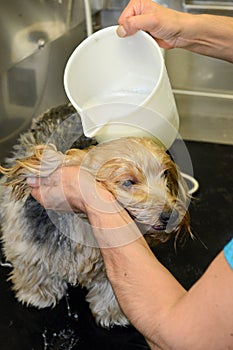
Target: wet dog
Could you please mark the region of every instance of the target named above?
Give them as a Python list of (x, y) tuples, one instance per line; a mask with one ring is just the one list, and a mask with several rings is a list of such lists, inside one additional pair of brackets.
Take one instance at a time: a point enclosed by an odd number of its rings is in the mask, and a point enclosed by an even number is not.
[(173, 235), (178, 235), (182, 232), (190, 231), (187, 207), (189, 200), (186, 186), (176, 165), (162, 147), (149, 139), (128, 137), (97, 145), (95, 140), (86, 138), (83, 134), (80, 119), (73, 107), (68, 105), (52, 109), (34, 120), (30, 129), (21, 135), (14, 149), (13, 156), (6, 161), (6, 165), (0, 169), (5, 175), (4, 181), (6, 186), (2, 196), (0, 209), (1, 217), (3, 250), (7, 260), (11, 262), (13, 267), (10, 277), (18, 301), (41, 308), (53, 306), (66, 294), (68, 284), (75, 285), (79, 284), (87, 288), (88, 292), (86, 298), (97, 323), (104, 327), (115, 325), (128, 325), (128, 320), (122, 312), (116, 299), (110, 283), (107, 277), (102, 257), (85, 214), (69, 212), (63, 213), (45, 209), (30, 196), (30, 191), (25, 180), (27, 176), (46, 176), (57, 167), (72, 165), (80, 165), (92, 173), (115, 197), (140, 227), (148, 242), (164, 242)]

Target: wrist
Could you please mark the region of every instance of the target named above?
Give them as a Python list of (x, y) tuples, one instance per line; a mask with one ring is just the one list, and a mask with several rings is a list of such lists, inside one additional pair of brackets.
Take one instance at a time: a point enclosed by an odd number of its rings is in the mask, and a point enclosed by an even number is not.
[(187, 49), (191, 46), (194, 45), (199, 36), (198, 31), (198, 26), (200, 26), (200, 20), (199, 15), (190, 14), (182, 12), (179, 12), (178, 19), (177, 17), (177, 21), (179, 24), (179, 33), (177, 37), (175, 48), (183, 48)]
[(87, 203), (85, 208), (90, 223), (92, 227), (93, 233), (98, 243), (100, 248), (115, 248), (124, 246), (136, 240), (143, 236), (133, 220), (129, 215), (125, 209), (120, 205), (111, 193), (100, 187), (98, 190), (98, 196), (93, 196), (91, 204)]
[(193, 14), (181, 13), (180, 20), (180, 33), (177, 39), (175, 47), (178, 48), (184, 48), (190, 51), (200, 54), (212, 57), (223, 59), (228, 61), (233, 62), (232, 34), (233, 30), (233, 22), (230, 17), (209, 15), (210, 14)]
[(86, 212), (89, 216), (97, 218), (101, 215), (110, 215), (115, 213), (115, 212), (119, 211), (120, 206), (117, 202), (114, 196), (100, 183), (94, 180), (94, 178), (93, 177), (93, 182), (88, 184), (90, 185), (87, 191), (85, 191), (82, 195), (82, 189), (81, 191), (83, 202), (84, 207)]

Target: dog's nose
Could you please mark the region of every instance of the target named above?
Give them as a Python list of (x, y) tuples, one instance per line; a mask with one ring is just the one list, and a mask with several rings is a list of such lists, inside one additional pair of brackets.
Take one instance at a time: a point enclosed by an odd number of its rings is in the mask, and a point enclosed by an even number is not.
[(179, 215), (178, 211), (175, 209), (171, 210), (173, 211), (167, 210), (163, 211), (160, 215), (159, 217), (160, 221), (164, 224), (166, 224), (170, 221), (171, 224), (175, 222), (177, 219)]

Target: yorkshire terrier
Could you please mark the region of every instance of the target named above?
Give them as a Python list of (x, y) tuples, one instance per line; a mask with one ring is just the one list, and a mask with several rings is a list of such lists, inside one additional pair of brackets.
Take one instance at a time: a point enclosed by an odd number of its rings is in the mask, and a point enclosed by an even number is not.
[(94, 139), (89, 139), (84, 136), (79, 116), (70, 104), (54, 108), (34, 119), (29, 130), (21, 135), (14, 148), (12, 157), (6, 160), (6, 167), (0, 167), (0, 171), (5, 175), (3, 183), (6, 187), (2, 194), (0, 209), (3, 250), (6, 258), (13, 266), (10, 277), (17, 299), (26, 304), (41, 308), (53, 306), (65, 295), (69, 284), (74, 285), (80, 284), (88, 290), (86, 298), (97, 323), (106, 328), (116, 325), (126, 326), (129, 322), (120, 308), (108, 279), (102, 257), (93, 235), (85, 213), (69, 212), (64, 213), (44, 209), (30, 194), (26, 181), (27, 176), (46, 176), (57, 167), (72, 165), (82, 166), (94, 175), (96, 180), (101, 182), (114, 195), (117, 200), (128, 212), (145, 234), (148, 243), (166, 242), (172, 235), (178, 236), (181, 232), (190, 232), (189, 215), (187, 209), (189, 197), (186, 185), (177, 167), (164, 148), (148, 138), (125, 137), (98, 145)]

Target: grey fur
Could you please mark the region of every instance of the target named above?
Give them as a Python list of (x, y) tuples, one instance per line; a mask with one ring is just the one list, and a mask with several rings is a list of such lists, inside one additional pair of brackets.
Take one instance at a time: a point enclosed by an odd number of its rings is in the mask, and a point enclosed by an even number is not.
[[(15, 200), (11, 192), (11, 187), (1, 191), (1, 206), (0, 206), (3, 248), (6, 259), (12, 263), (13, 269), (10, 276), (16, 296), (21, 302), (41, 308), (53, 306), (66, 294), (68, 284), (85, 286), (89, 290), (86, 298), (97, 323), (104, 327), (109, 327), (113, 325), (120, 325), (125, 326), (129, 324), (118, 303), (106, 274), (104, 263), (86, 216), (81, 213), (77, 214), (71, 213), (57, 213), (50, 210), (46, 210), (30, 196), (23, 200)], [(83, 134), (80, 118), (71, 105), (54, 108), (34, 120), (30, 129), (20, 137), (13, 150), (13, 155), (6, 162), (6, 166), (14, 166), (16, 159), (31, 155), (31, 148), (36, 145), (50, 143), (54, 144), (58, 150), (64, 152), (71, 148), (85, 148), (96, 144), (95, 140), (86, 138)], [(128, 208), (129, 211), (143, 223), (142, 217), (146, 218), (146, 226), (158, 216), (158, 212), (162, 210), (159, 202), (153, 203), (154, 194), (148, 202), (136, 208)], [(98, 164), (98, 157), (103, 164), (107, 160), (106, 146), (95, 147), (90, 158), (84, 161), (86, 167), (97, 173), (98, 167), (94, 163)], [(167, 193), (169, 203), (173, 203), (175, 196), (172, 189), (168, 190), (167, 179), (158, 177), (158, 188), (164, 188), (160, 195)], [(149, 175), (152, 180), (159, 174), (154, 174), (153, 157), (149, 159), (144, 153), (140, 161), (145, 163), (145, 167), (153, 170)], [(134, 143), (128, 142), (128, 148), (126, 157), (134, 158)], [(186, 199), (185, 194), (179, 204), (179, 211), (185, 216), (185, 204)], [(124, 192), (122, 188), (118, 199), (123, 205), (125, 199)], [(119, 157), (120, 152), (110, 145), (112, 157), (114, 153)], [(177, 180), (173, 178), (174, 187)], [(167, 240), (170, 235), (165, 235)]]

